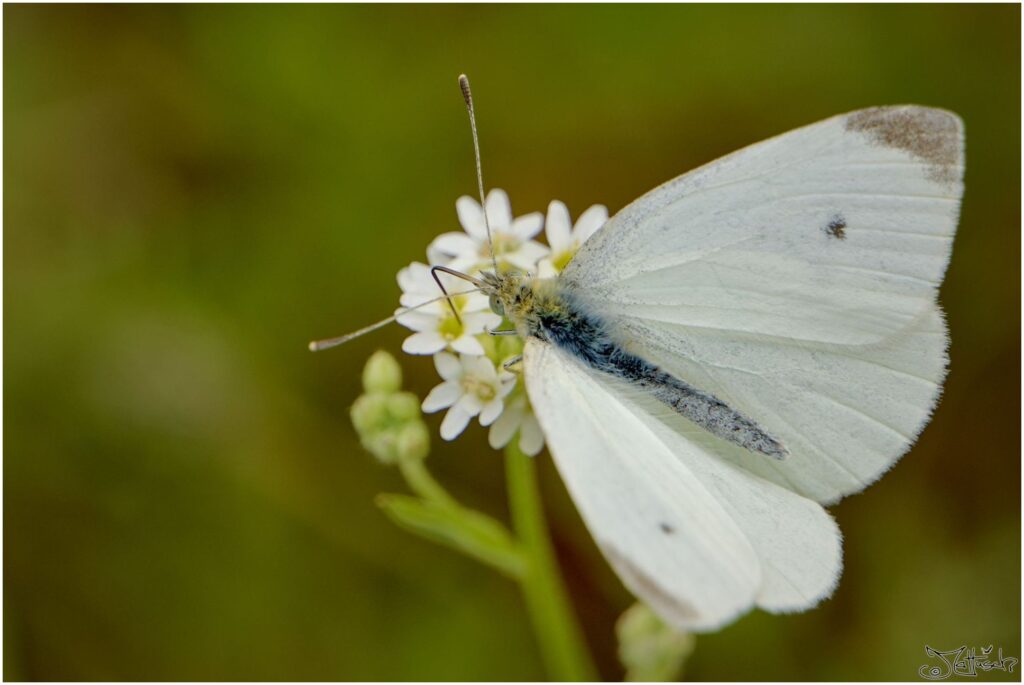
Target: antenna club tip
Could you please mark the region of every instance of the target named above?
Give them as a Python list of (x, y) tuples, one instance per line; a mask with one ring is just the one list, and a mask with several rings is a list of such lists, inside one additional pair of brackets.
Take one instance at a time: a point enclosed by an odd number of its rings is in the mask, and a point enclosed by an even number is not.
[(472, 97), (468, 78), (465, 74), (461, 74), (458, 79), (461, 91), (467, 106), (472, 107)]
[(308, 343), (308, 347), (309, 351), (314, 352), (318, 351), (319, 349), (318, 343), (315, 341), (311, 341), (313, 342)]

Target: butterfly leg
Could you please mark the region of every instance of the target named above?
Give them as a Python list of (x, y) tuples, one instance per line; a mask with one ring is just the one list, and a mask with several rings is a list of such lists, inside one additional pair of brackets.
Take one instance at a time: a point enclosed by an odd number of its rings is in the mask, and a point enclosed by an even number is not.
[(510, 358), (503, 363), (502, 366), (504, 370), (511, 370), (511, 367), (521, 364), (523, 357), (524, 356), (520, 354)]
[(485, 328), (486, 333), (492, 336), (501, 336), (516, 335), (517, 333), (516, 329), (504, 330), (494, 330)]

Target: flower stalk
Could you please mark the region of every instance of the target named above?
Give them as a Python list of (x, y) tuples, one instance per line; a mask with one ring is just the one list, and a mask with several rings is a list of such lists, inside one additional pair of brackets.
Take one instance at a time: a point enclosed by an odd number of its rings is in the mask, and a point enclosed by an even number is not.
[(526, 560), (525, 574), (520, 581), (527, 607), (548, 673), (553, 680), (566, 681), (591, 681), (597, 679), (597, 672), (589, 656), (582, 633), (574, 617), (565, 587), (559, 572), (543, 511), (537, 480), (535, 460), (521, 451), (514, 440), (505, 449), (508, 494), (513, 527)]
[(408, 459), (399, 461), (399, 467), (403, 477), (412, 491), (422, 498), (435, 504), (450, 506), (457, 506), (457, 502), (430, 474), (422, 460), (415, 460)]

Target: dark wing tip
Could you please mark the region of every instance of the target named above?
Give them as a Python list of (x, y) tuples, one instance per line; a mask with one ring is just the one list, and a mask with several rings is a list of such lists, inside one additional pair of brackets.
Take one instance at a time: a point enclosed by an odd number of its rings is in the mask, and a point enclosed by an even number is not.
[(900, 149), (927, 163), (931, 180), (946, 184), (956, 184), (962, 176), (963, 162), (963, 122), (959, 116), (946, 110), (915, 105), (870, 107), (845, 116), (845, 130), (866, 134), (875, 144)]

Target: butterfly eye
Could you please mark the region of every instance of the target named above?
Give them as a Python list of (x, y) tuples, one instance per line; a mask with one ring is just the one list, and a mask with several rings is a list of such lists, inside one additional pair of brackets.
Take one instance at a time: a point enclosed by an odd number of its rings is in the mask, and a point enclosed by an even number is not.
[(504, 308), (501, 302), (496, 295), (491, 295), (489, 298), (489, 305), (492, 311), (501, 316), (504, 316)]

